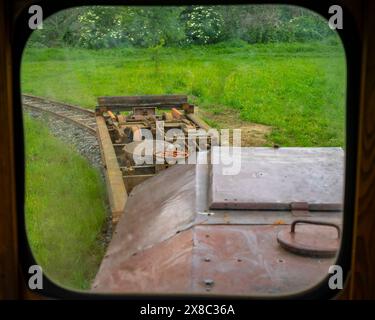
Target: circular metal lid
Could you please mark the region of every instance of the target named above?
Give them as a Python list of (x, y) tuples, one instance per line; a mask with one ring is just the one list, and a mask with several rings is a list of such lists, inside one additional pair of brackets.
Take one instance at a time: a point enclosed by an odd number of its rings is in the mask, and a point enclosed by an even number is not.
[[(340, 229), (338, 225), (325, 222), (305, 220), (295, 220), (291, 226), (291, 230), (283, 230), (278, 233), (277, 238), (278, 243), (285, 249), (296, 254), (313, 257), (334, 257), (340, 245)], [(313, 227), (301, 226), (299, 232), (295, 232), (295, 228), (298, 223), (311, 224), (316, 226)], [(325, 228), (320, 227), (322, 226), (327, 226), (335, 228), (336, 230)]]

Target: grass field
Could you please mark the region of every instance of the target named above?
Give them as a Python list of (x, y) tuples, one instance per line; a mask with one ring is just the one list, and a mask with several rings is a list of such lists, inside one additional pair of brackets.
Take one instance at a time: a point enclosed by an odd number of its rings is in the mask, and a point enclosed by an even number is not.
[[(199, 111), (211, 126), (222, 128), (247, 128), (253, 145), (310, 146), (344, 146), (345, 92), (345, 57), (341, 46), (314, 43), (251, 45), (234, 43), (203, 47), (147, 49), (105, 49), (101, 50), (30, 48), (26, 49), (22, 66), (22, 91), (28, 93), (91, 108), (95, 107), (97, 97), (108, 95), (169, 94), (188, 94), (191, 101), (199, 106)], [(37, 260), (52, 279), (63, 285), (81, 289), (88, 288), (96, 271), (104, 250), (99, 238), (105, 217), (104, 202), (104, 187), (96, 171), (70, 147), (48, 134), (48, 129), (40, 123), (26, 117), (26, 205), (27, 227), (32, 247)]]
[(96, 105), (97, 96), (105, 95), (168, 94), (188, 94), (193, 102), (199, 106), (205, 119), (215, 127), (236, 127), (236, 122), (246, 123), (252, 122), (272, 127), (263, 144), (268, 145), (276, 143), (282, 146), (344, 146), (345, 79), (346, 73), (345, 55), (341, 45), (332, 45), (318, 43), (249, 45), (241, 43), (231, 43), (203, 47), (147, 49), (103, 49), (99, 50), (30, 48), (25, 50), (22, 68), (22, 91), (92, 108)]
[(25, 210), (27, 231), (32, 250), (37, 262), (43, 267), (43, 271), (54, 281), (61, 285), (77, 289), (89, 289), (91, 281), (96, 273), (104, 252), (104, 246), (101, 237), (101, 233), (105, 220), (105, 191), (98, 172), (90, 166), (88, 162), (75, 152), (74, 148), (65, 144), (50, 134), (47, 127), (40, 122), (25, 116), (26, 150), (26, 193)]

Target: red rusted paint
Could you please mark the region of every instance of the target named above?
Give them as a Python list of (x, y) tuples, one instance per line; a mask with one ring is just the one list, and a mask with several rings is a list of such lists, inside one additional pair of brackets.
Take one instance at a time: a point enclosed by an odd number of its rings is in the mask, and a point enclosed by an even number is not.
[(150, 293), (181, 293), (243, 295), (259, 296), (264, 295), (277, 295), (297, 292), (309, 288), (321, 280), (325, 276), (330, 265), (334, 264), (334, 259), (317, 259), (295, 255), (284, 250), (277, 243), (276, 236), (279, 231), (289, 229), (289, 226), (210, 225), (197, 225), (153, 246), (126, 257), (119, 253), (113, 253), (108, 256), (104, 260), (109, 267), (99, 273), (94, 284), (93, 290), (99, 292)]
[[(128, 199), (125, 211), (118, 224), (114, 236), (94, 282), (93, 290), (97, 292), (149, 293), (214, 294), (256, 296), (289, 294), (308, 289), (315, 285), (327, 275), (329, 266), (335, 263), (335, 257), (320, 259), (297, 255), (283, 249), (277, 241), (277, 235), (281, 232), (290, 232), (290, 224), (294, 219), (290, 210), (279, 211), (221, 210), (208, 210), (208, 201), (205, 195), (208, 189), (210, 170), (195, 170), (200, 166), (188, 165), (175, 165), (134, 188)], [(340, 221), (339, 212), (314, 212), (305, 219), (314, 220), (323, 218), (335, 222)], [(297, 232), (307, 232), (311, 226), (300, 225)], [(273, 224), (276, 220), (286, 224)]]
[(171, 111), (173, 118), (177, 119), (181, 119), (182, 117), (182, 113), (178, 110), (176, 108), (172, 108)]
[(106, 255), (103, 262), (107, 267), (97, 277), (93, 286), (93, 291), (99, 292), (156, 293), (165, 292), (163, 293), (190, 292), (191, 272), (192, 238), (192, 230), (187, 230), (165, 241), (158, 243), (154, 246), (136, 253), (122, 260), (120, 255)]
[[(291, 252), (302, 255), (316, 257), (331, 257), (335, 256), (339, 248), (340, 242), (340, 229), (338, 225), (326, 222), (301, 220), (297, 220), (292, 223), (290, 230), (284, 230), (279, 233), (277, 237), (279, 244), (285, 249)], [(297, 232), (295, 229), (297, 223), (314, 224), (311, 226), (299, 226)]]

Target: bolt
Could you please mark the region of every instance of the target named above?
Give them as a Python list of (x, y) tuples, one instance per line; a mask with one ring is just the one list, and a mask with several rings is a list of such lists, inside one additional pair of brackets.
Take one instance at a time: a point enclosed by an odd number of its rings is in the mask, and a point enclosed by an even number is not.
[(208, 257), (205, 257), (204, 261), (208, 262), (212, 260)]
[(214, 285), (214, 281), (211, 279), (205, 279), (204, 282), (205, 285), (211, 287)]

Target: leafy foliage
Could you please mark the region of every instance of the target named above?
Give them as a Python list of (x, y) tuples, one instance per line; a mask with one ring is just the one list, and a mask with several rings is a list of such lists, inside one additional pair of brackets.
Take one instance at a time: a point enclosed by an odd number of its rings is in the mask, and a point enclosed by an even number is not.
[(328, 24), (321, 16), (300, 7), (277, 5), (234, 5), (232, 6), (195, 6), (175, 7), (171, 6), (157, 7), (104, 7), (98, 6), (74, 8), (60, 12), (46, 19), (43, 30), (37, 30), (32, 34), (30, 45), (38, 47), (56, 47), (71, 46), (94, 49), (118, 47), (143, 47), (168, 46), (205, 45), (217, 43), (223, 41), (241, 40), (250, 43), (286, 42), (320, 40), (327, 38), (331, 39), (335, 36), (335, 32), (328, 28)]
[(224, 25), (224, 21), (220, 13), (212, 7), (196, 6), (192, 6), (183, 11), (181, 15), (181, 20), (184, 25), (186, 40), (187, 43), (198, 44), (205, 44), (216, 43), (222, 38)]

